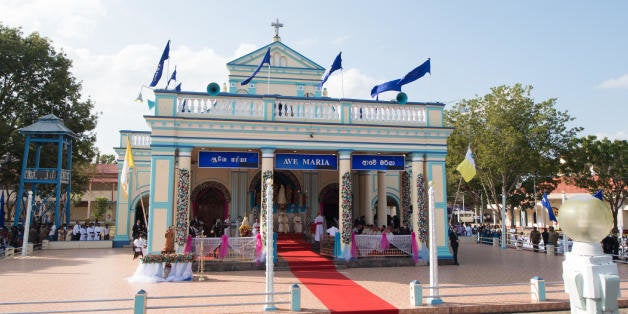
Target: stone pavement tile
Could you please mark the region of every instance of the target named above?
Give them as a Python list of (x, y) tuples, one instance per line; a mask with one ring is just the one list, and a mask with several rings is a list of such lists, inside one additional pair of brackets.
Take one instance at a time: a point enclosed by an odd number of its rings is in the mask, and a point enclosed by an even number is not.
[[(206, 273), (206, 281), (153, 283), (129, 283), (126, 279), (133, 274), (139, 262), (133, 259), (128, 249), (84, 249), (80, 250), (56, 250), (36, 251), (33, 256), (0, 259), (0, 302), (108, 299), (123, 299), (105, 303), (90, 302), (86, 303), (58, 304), (0, 305), (0, 313), (13, 312), (101, 308), (132, 308), (131, 299), (140, 288), (147, 292), (150, 306), (192, 305), (238, 303), (238, 307), (194, 307), (186, 309), (169, 309), (149, 310), (149, 313), (262, 313), (265, 306), (243, 303), (264, 302), (264, 296), (157, 299), (153, 297), (247, 293), (265, 293), (265, 272), (261, 270)], [(449, 265), (439, 266), (439, 294), (444, 303), (438, 306), (424, 306), (415, 308), (410, 305), (409, 282), (416, 279), (426, 288), (429, 284), (429, 266), (377, 268), (348, 268), (339, 270), (345, 275), (400, 309), (400, 313), (456, 313), (485, 311), (490, 308), (495, 312), (518, 310), (526, 312), (549, 310), (564, 310), (568, 298), (562, 289), (562, 257), (475, 244), (472, 240), (463, 238), (459, 254), (461, 266)], [(537, 308), (530, 307), (529, 281), (534, 275), (545, 278), (548, 302), (539, 303)], [(304, 313), (329, 313), (324, 305), (305, 286), (301, 285), (301, 305)], [(275, 292), (289, 292), (292, 285), (299, 282), (290, 271), (276, 271), (274, 285)], [(628, 282), (622, 282), (623, 296), (621, 300), (628, 307)], [(620, 278), (627, 278), (628, 266), (618, 263)], [(279, 312), (289, 312), (289, 304), (276, 304)], [(289, 300), (289, 295), (280, 295), (273, 298), (278, 302)], [(423, 288), (423, 297), (430, 295), (429, 289)], [(131, 310), (123, 310), (118, 313), (129, 313)]]

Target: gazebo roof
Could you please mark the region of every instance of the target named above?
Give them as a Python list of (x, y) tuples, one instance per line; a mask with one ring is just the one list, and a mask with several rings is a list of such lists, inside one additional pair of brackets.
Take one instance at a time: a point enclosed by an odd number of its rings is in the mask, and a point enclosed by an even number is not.
[(53, 114), (50, 114), (40, 118), (37, 122), (26, 127), (19, 129), (20, 133), (25, 134), (65, 134), (74, 138), (78, 137), (74, 132), (65, 126), (62, 120)]

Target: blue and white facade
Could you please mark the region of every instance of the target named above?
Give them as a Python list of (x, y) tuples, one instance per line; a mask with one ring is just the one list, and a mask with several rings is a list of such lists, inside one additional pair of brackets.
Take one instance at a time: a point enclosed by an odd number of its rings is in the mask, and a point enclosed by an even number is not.
[[(213, 96), (205, 92), (155, 90), (156, 103), (153, 115), (144, 116), (151, 132), (121, 131), (120, 146), (115, 150), (123, 158), (127, 140), (131, 142), (136, 166), (132, 173), (129, 197), (118, 191), (117, 226), (114, 240), (118, 245), (128, 243), (137, 208), (143, 204), (147, 214), (149, 252), (160, 252), (164, 246), (167, 227), (175, 226), (179, 242), (187, 234), (189, 221), (196, 219), (204, 222), (207, 232), (217, 219), (229, 218), (234, 221), (247, 216), (251, 224), (257, 218), (264, 224), (266, 201), (272, 202), (274, 210), (285, 211), (291, 216), (300, 215), (308, 233), (310, 224), (321, 209), (328, 220), (337, 220), (342, 233), (350, 232), (353, 219), (364, 216), (367, 224), (387, 225), (385, 220), (375, 221), (373, 216), (382, 217), (393, 213), (417, 231), (419, 211), (416, 177), (420, 174), (435, 187), (438, 254), (441, 258), (449, 257), (447, 230), (445, 157), (447, 152), (446, 141), (452, 129), (444, 127), (443, 103), (403, 103), (323, 97), (326, 93), (317, 86), (325, 69), (282, 43), (277, 36), (274, 42), (227, 64), (230, 74), (222, 92)], [(240, 86), (240, 82), (251, 74), (262, 59), (268, 47), (272, 48), (270, 70), (265, 66), (248, 86)], [(266, 178), (273, 178), (274, 194), (271, 200), (264, 200)], [(401, 184), (404, 176), (410, 180), (409, 184)]]

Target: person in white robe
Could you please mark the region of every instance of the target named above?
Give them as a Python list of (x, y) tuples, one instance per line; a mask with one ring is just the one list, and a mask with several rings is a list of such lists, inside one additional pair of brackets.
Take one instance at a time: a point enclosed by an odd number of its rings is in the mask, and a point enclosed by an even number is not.
[(319, 214), (315, 219), (314, 221), (315, 225), (315, 235), (314, 239), (316, 242), (320, 242), (322, 234), (323, 234), (323, 226), (324, 218), (320, 212)]
[(90, 241), (94, 240), (95, 232), (94, 230), (95, 228), (93, 224), (93, 223), (86, 228), (87, 236), (87, 240)]
[(135, 247), (137, 247), (141, 248), (143, 256), (146, 256), (147, 252), (147, 242), (143, 234), (140, 234), (140, 237), (134, 240), (133, 243)]
[(87, 239), (87, 227), (86, 229), (85, 225), (81, 225), (80, 228), (80, 241), (86, 241)]
[(102, 240), (102, 228), (98, 222), (94, 228), (94, 234), (95, 232), (94, 240)]
[(260, 226), (259, 219), (255, 219), (255, 223), (253, 225), (253, 230), (252, 228), (253, 236), (256, 236), (259, 232), (260, 234)]
[(294, 219), (293, 217), (294, 232), (297, 233), (302, 233), (302, 222), (301, 218), (299, 214), (295, 214)]

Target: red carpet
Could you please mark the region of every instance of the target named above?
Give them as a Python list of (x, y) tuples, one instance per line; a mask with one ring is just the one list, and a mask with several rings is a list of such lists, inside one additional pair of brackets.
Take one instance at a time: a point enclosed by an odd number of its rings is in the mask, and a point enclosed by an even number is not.
[(309, 244), (296, 240), (280, 236), (277, 245), (278, 255), (288, 262), (291, 272), (333, 313), (398, 313), (397, 309), (387, 302), (338, 272), (331, 261), (313, 252)]

